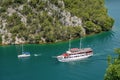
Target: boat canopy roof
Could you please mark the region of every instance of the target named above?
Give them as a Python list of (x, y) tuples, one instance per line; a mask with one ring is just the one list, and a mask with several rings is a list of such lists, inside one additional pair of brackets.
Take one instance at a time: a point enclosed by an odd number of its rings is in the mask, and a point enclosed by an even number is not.
[(72, 52), (80, 51), (79, 50), (79, 48), (73, 48), (69, 50)]
[(64, 57), (68, 57), (70, 55), (66, 53), (63, 54)]
[(30, 54), (30, 52), (22, 52), (22, 54)]
[(77, 48), (73, 48), (69, 50), (71, 52), (68, 54), (74, 54), (86, 52), (92, 52), (92, 49), (90, 48), (85, 48), (81, 49)]

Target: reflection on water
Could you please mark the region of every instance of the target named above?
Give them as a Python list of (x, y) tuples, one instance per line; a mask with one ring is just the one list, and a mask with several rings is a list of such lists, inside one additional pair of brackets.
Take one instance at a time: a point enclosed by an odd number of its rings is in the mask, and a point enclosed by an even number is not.
[(24, 57), (18, 58), (18, 61), (21, 62), (25, 63), (29, 62), (30, 58), (30, 56), (28, 57)]

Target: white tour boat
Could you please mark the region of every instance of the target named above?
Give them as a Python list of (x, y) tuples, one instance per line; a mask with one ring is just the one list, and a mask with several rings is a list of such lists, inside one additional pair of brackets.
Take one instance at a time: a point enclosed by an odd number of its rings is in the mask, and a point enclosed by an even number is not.
[(89, 57), (93, 55), (93, 50), (90, 48), (81, 48), (81, 39), (80, 42), (80, 48), (74, 48), (70, 49), (71, 44), (70, 43), (70, 39), (69, 41), (69, 50), (65, 52), (67, 53), (63, 53), (62, 55), (57, 56), (58, 61), (63, 62), (67, 62), (72, 61), (81, 60)]
[(23, 48), (23, 44), (22, 47), (22, 54), (18, 55), (18, 58), (27, 57), (31, 56), (30, 55), (30, 52), (24, 52)]

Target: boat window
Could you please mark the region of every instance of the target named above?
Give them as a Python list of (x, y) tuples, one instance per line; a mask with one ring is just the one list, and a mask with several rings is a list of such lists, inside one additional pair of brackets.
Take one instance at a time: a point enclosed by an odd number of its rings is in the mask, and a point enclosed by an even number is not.
[(93, 51), (88, 51), (85, 53), (89, 53)]

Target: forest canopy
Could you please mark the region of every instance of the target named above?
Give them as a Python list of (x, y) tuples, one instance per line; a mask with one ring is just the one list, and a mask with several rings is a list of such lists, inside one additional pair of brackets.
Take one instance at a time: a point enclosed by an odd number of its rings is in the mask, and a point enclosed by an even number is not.
[[(99, 33), (103, 31), (106, 31), (111, 30), (111, 29), (113, 25), (114, 21), (111, 17), (109, 17), (107, 13), (107, 9), (105, 7), (104, 0), (1, 0), (0, 3), (0, 24), (2, 31), (3, 32), (0, 32), (1, 36), (6, 36), (4, 37), (7, 43), (7, 40), (11, 41), (8, 43), (13, 43), (16, 41), (16, 37), (19, 38), (28, 43), (38, 43), (55, 42), (69, 39), (70, 33), (72, 36), (70, 37), (75, 38), (87, 35), (93, 33)], [(11, 33), (11, 37), (9, 37), (8, 33)], [(8, 40), (11, 38), (12, 38), (12, 40)], [(7, 33), (4, 32), (7, 31)]]

